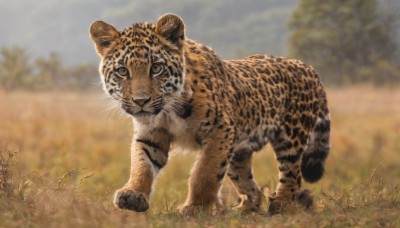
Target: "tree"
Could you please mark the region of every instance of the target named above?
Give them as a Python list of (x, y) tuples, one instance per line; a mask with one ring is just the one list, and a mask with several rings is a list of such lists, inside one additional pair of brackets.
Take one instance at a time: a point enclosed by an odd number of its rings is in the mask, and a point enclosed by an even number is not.
[(83, 64), (75, 66), (65, 67), (58, 54), (54, 52), (49, 53), (47, 57), (36, 57), (32, 62), (24, 48), (16, 46), (12, 47), (0, 47), (0, 89), (11, 90), (17, 89), (34, 90), (87, 90), (93, 88), (95, 84), (98, 84), (98, 72), (97, 67), (91, 64)]
[(396, 18), (394, 13), (384, 12), (380, 6), (378, 0), (329, 0), (325, 1), (311, 0), (301, 0), (297, 8), (294, 12), (289, 23), (289, 28), (291, 32), (289, 43), (289, 51), (290, 55), (303, 60), (307, 63), (314, 65), (324, 76), (324, 81), (331, 82), (339, 84), (347, 82), (357, 82), (366, 79), (358, 75), (360, 69), (368, 69), (376, 63), (383, 61), (393, 63), (397, 47), (394, 38), (394, 27)]
[(61, 88), (65, 82), (66, 80), (66, 76), (64, 68), (61, 60), (58, 54), (54, 52), (50, 52), (47, 58), (40, 57), (35, 60), (35, 66), (38, 70), (37, 79), (40, 83), (38, 86), (42, 89), (57, 88)]
[(100, 82), (98, 70), (96, 66), (91, 64), (82, 64), (77, 66), (76, 66), (68, 70), (68, 77), (70, 77), (71, 88), (82, 90), (87, 90), (95, 88)]
[(16, 46), (12, 47), (4, 47), (0, 48), (0, 81), (1, 87), (7, 90), (14, 89), (18, 87), (24, 86), (24, 85), (32, 75), (32, 68), (29, 61), (29, 57), (25, 50), (25, 49)]

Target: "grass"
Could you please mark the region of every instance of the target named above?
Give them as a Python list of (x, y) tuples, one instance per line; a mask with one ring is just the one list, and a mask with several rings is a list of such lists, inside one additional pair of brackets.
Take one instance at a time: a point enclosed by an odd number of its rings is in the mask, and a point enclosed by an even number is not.
[[(124, 184), (129, 174), (129, 149), (132, 132), (130, 119), (115, 111), (108, 111), (104, 96), (98, 94), (54, 93), (28, 93), (22, 92), (0, 93), (0, 227), (133, 227), (185, 227), (190, 226), (241, 227), (264, 226), (317, 227), (324, 226), (341, 227), (345, 226), (372, 227), (400, 227), (400, 165), (400, 89), (377, 89), (366, 86), (354, 88), (328, 90), (332, 121), (332, 149), (326, 165), (326, 174), (321, 181), (313, 185), (306, 184), (305, 187), (311, 189), (315, 198), (315, 208), (311, 211), (297, 210), (272, 217), (234, 212), (212, 216), (200, 214), (195, 218), (183, 218), (175, 208), (184, 201), (187, 193), (187, 181), (194, 154), (175, 155), (158, 178), (150, 204), (152, 210), (143, 214), (117, 210), (112, 204), (113, 192)], [(254, 173), (259, 185), (273, 189), (277, 181), (277, 168), (272, 149), (268, 147), (254, 156)], [(225, 181), (223, 189), (227, 205), (235, 204), (237, 198), (229, 183)]]

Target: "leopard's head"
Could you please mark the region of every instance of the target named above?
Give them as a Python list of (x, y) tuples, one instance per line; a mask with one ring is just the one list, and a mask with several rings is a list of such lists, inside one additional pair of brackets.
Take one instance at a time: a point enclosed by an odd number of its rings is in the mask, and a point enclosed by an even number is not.
[(155, 115), (168, 108), (174, 102), (178, 101), (184, 90), (185, 75), (184, 54), (184, 33), (185, 31), (184, 24), (181, 18), (172, 14), (167, 14), (159, 18), (156, 24), (148, 23), (142, 23), (134, 24), (126, 28), (121, 32), (116, 29), (112, 26), (102, 21), (96, 21), (90, 27), (90, 36), (101, 59), (100, 65), (99, 69), (105, 92), (118, 101), (126, 112), (135, 117), (139, 117)]

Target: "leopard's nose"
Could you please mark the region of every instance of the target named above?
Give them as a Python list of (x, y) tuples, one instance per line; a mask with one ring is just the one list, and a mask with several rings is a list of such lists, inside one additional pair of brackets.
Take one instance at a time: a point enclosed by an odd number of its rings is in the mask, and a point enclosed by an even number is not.
[(152, 97), (142, 97), (140, 98), (132, 98), (132, 101), (139, 106), (142, 107), (149, 102), (150, 102), (151, 98)]

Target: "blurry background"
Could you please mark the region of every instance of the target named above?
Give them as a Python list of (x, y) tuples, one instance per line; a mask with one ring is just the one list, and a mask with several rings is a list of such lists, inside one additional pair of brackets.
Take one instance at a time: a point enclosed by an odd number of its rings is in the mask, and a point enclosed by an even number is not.
[[(298, 226), (395, 226), (400, 224), (398, 213), (400, 209), (400, 52), (400, 0), (394, 0), (212, 0), (112, 0), (108, 1), (90, 0), (39, 1), (21, 0), (0, 0), (0, 227), (43, 226), (47, 227), (104, 226), (121, 227), (125, 225), (183, 227), (191, 224), (231, 226), (261, 224)], [(244, 216), (235, 213), (222, 217), (208, 217), (201, 214), (197, 220), (183, 220), (176, 212), (175, 207), (184, 201), (187, 191), (187, 181), (194, 154), (173, 156), (159, 178), (151, 202), (151, 210), (146, 216), (115, 210), (112, 204), (112, 194), (125, 183), (129, 175), (129, 151), (132, 132), (131, 120), (102, 93), (97, 67), (99, 61), (87, 31), (94, 20), (103, 20), (121, 29), (133, 23), (145, 21), (155, 22), (159, 16), (169, 12), (180, 15), (186, 23), (187, 36), (211, 47), (224, 59), (240, 58), (251, 54), (262, 53), (299, 58), (317, 69), (327, 90), (332, 120), (331, 152), (326, 165), (326, 176), (316, 185), (304, 185), (314, 192), (316, 205), (314, 213), (305, 213), (301, 210), (284, 217)], [(277, 182), (277, 167), (272, 149), (268, 146), (265, 151), (255, 154), (254, 171), (257, 182), (266, 189), (274, 189)], [(223, 190), (227, 205), (235, 205), (237, 197), (226, 180)]]
[(156, 0), (125, 0), (103, 1), (90, 0), (82, 1), (75, 0), (63, 1), (44, 0), (39, 2), (19, 0), (12, 1), (0, 0), (0, 81), (3, 88), (8, 89), (19, 87), (30, 89), (47, 89), (56, 87), (84, 89), (90, 87), (90, 83), (98, 79), (94, 77), (98, 60), (88, 34), (89, 25), (96, 20), (103, 20), (121, 29), (133, 23), (146, 21), (155, 22), (159, 16), (167, 12), (172, 12), (181, 16), (186, 24), (187, 36), (212, 47), (224, 59), (238, 58), (255, 53), (265, 53), (299, 58), (316, 67), (320, 72), (325, 83), (342, 85), (363, 82), (371, 82), (375, 84), (385, 84), (400, 81), (399, 72), (400, 57), (399, 52), (400, 37), (399, 26), (399, 17), (400, 1), (392, 0), (321, 1), (311, 0), (304, 1), (290, 0), (255, 0), (244, 2), (239, 0), (203, 1), (188, 1), (172, 0), (167, 2)]

